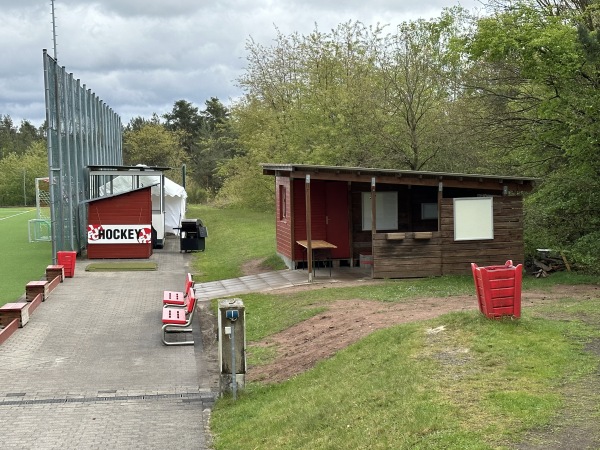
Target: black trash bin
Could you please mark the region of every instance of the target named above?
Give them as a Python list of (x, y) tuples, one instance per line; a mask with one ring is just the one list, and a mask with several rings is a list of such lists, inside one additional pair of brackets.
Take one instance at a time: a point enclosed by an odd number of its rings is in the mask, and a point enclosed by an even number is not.
[(207, 231), (200, 219), (182, 219), (180, 230), (180, 251), (184, 252), (193, 251), (205, 251), (205, 239), (207, 236)]

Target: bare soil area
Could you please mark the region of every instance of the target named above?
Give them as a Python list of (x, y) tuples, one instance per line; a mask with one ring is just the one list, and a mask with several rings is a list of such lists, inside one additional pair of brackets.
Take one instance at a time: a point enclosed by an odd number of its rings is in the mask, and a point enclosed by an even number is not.
[[(274, 346), (277, 350), (277, 357), (272, 363), (256, 367), (249, 367), (247, 377), (248, 381), (275, 382), (284, 381), (313, 367), (318, 361), (330, 357), (338, 351), (368, 335), (374, 331), (399, 324), (433, 318), (449, 312), (477, 309), (477, 301), (474, 295), (439, 298), (422, 298), (408, 299), (398, 303), (383, 303), (374, 301), (354, 300), (333, 303), (327, 311), (311, 318), (264, 340), (249, 345), (249, 353), (255, 347)], [(600, 297), (600, 287), (587, 286), (558, 286), (549, 292), (524, 292), (522, 298), (522, 307), (544, 304), (566, 297), (587, 299)], [(310, 289), (309, 285), (277, 291), (282, 293)]]

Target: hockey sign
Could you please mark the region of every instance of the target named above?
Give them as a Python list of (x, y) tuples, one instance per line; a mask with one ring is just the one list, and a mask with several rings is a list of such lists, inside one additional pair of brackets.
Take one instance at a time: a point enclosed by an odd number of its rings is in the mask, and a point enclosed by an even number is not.
[(151, 243), (152, 239), (151, 225), (108, 225), (88, 224), (88, 244), (146, 244)]

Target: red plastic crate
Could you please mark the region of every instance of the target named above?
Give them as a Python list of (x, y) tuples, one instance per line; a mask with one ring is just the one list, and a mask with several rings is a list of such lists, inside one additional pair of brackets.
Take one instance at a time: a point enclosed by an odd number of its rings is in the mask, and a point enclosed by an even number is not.
[(73, 251), (57, 251), (57, 265), (64, 265), (65, 277), (73, 277), (75, 272), (75, 268), (77, 252)]
[(475, 263), (471, 263), (472, 270), (478, 299), (479, 308), (482, 314), (489, 318), (498, 318), (504, 316), (512, 316), (516, 318), (520, 318), (521, 310), (522, 272), (522, 263), (514, 267), (511, 259), (503, 265), (482, 267), (478, 267)]

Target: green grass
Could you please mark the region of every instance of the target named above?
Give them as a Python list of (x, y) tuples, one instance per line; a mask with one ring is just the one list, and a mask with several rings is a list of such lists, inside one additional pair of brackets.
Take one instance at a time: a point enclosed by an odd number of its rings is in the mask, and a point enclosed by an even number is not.
[(191, 205), (185, 215), (191, 218), (200, 218), (208, 230), (205, 252), (199, 254), (193, 266), (196, 281), (205, 282), (242, 276), (241, 265), (246, 262), (257, 259), (263, 261), (263, 265), (276, 269), (282, 269), (286, 267), (275, 252), (275, 222), (273, 213), (264, 213), (234, 209), (221, 209), (205, 206)]
[[(430, 321), (398, 326), (376, 332), (292, 380), (276, 385), (250, 384), (234, 404), (229, 397), (218, 402), (211, 421), (218, 449), (258, 448), (281, 449), (329, 449), (348, 448), (381, 449), (473, 449), (500, 448), (518, 440), (527, 429), (545, 425), (562, 405), (561, 384), (597, 371), (598, 359), (583, 351), (583, 344), (593, 338), (600, 339), (600, 332), (577, 321), (552, 320), (526, 315), (519, 321), (491, 321), (474, 312), (449, 314)], [(578, 307), (595, 315), (600, 308), (600, 300), (596, 299)], [(253, 298), (248, 298), (247, 309), (249, 328), (253, 309)], [(444, 332), (429, 336), (425, 330), (445, 326)], [(262, 322), (263, 314), (255, 310), (254, 322)], [(260, 356), (268, 361), (270, 354)]]
[[(247, 332), (249, 341), (260, 340), (320, 313), (327, 309), (329, 303), (336, 301), (357, 299), (387, 302), (398, 302), (404, 299), (419, 297), (444, 297), (462, 295), (473, 295), (473, 304), (476, 304), (474, 287), (472, 277), (468, 276), (449, 276), (404, 280), (385, 280), (380, 283), (354, 287), (331, 288), (305, 291), (289, 294), (283, 298), (275, 294), (247, 294), (243, 299), (247, 309)], [(532, 282), (526, 281), (524, 289), (548, 290), (555, 284), (555, 278), (549, 278), (542, 280), (531, 278)], [(568, 277), (555, 277), (570, 284), (581, 284), (587, 282), (599, 283), (600, 279), (572, 274)], [(216, 299), (212, 305), (216, 309)]]
[(30, 208), (0, 208), (0, 222), (4, 219), (15, 217), (29, 212), (33, 210)]
[(16, 301), (25, 291), (25, 286), (29, 281), (38, 280), (44, 276), (46, 266), (52, 263), (51, 256), (52, 249), (50, 242), (42, 242), (28, 243), (28, 220), (36, 217), (36, 212), (30, 208), (0, 208), (0, 243), (2, 256), (0, 260), (0, 285), (1, 289), (0, 300), (0, 305)]
[(572, 272), (555, 272), (546, 278), (536, 278), (532, 276), (523, 275), (523, 289), (550, 290), (552, 286), (559, 285), (597, 284), (600, 284), (600, 277), (596, 275), (588, 275)]

